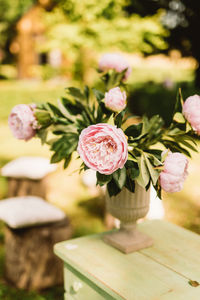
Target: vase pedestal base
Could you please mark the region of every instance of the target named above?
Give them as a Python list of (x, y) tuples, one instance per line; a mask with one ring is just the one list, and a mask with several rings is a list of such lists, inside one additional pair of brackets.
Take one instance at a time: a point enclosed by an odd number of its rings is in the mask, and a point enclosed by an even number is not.
[(149, 247), (153, 245), (153, 240), (148, 236), (141, 232), (136, 229), (133, 232), (122, 229), (118, 230), (104, 235), (103, 240), (108, 244), (116, 248), (122, 252), (127, 254), (136, 251)]

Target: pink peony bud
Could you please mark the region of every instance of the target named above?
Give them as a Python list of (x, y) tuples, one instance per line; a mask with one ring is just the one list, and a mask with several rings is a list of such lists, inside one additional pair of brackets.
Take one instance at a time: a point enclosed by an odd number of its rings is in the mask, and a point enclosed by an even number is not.
[(127, 69), (123, 79), (125, 80), (130, 76), (131, 72), (131, 68), (128, 62), (124, 57), (119, 54), (115, 53), (105, 53), (101, 58), (99, 62), (99, 69), (102, 71), (106, 71), (110, 69), (112, 69), (116, 71), (117, 72), (121, 72), (126, 69)]
[(99, 173), (108, 175), (113, 173), (118, 169), (123, 167), (127, 160), (128, 154), (128, 148), (126, 136), (120, 128), (116, 128), (115, 126), (104, 123), (100, 123), (98, 124), (89, 126), (82, 131), (79, 138), (78, 148), (77, 150), (81, 158), (87, 166), (93, 170), (98, 171)]
[(182, 154), (177, 152), (175, 153), (169, 152), (169, 153), (165, 160), (164, 165), (164, 170), (160, 173), (160, 177), (159, 177), (161, 188), (167, 192), (178, 192), (183, 188), (183, 184), (188, 174), (187, 170), (188, 166), (188, 159)]
[(109, 109), (115, 112), (119, 112), (123, 110), (126, 106), (126, 94), (124, 90), (122, 93), (119, 87), (116, 87), (111, 89), (106, 93), (105, 94), (105, 106)]
[(194, 131), (196, 131), (197, 134), (200, 135), (200, 96), (198, 95), (194, 95), (187, 98), (183, 105), (183, 114), (187, 120), (191, 125)]
[(32, 138), (35, 134), (36, 133), (35, 129), (36, 119), (34, 115), (33, 109), (30, 105), (20, 104), (15, 106), (12, 110), (8, 120), (9, 124), (9, 126), (14, 136), (18, 139), (28, 140)]

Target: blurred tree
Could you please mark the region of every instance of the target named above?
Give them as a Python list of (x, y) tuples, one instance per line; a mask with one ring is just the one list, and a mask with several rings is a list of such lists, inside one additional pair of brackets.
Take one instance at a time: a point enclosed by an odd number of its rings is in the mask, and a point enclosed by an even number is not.
[(169, 44), (170, 49), (176, 49), (180, 50), (182, 54), (186, 56), (191, 55), (196, 59), (198, 63), (198, 67), (196, 70), (196, 86), (200, 87), (200, 40), (197, 36), (197, 31), (200, 27), (200, 1), (196, 0), (154, 0), (127, 0), (124, 8), (130, 16), (131, 15), (137, 13), (144, 17), (157, 14), (162, 8), (163, 12), (161, 20), (164, 26), (169, 30), (170, 34), (166, 39)]
[(35, 1), (36, 0), (0, 0), (0, 49), (4, 50), (5, 55), (4, 56), (4, 60), (5, 62), (9, 62), (10, 58), (11, 58), (9, 48), (10, 43), (16, 33), (15, 29), (15, 25), (17, 21), (27, 10)]
[[(80, 76), (76, 79), (81, 79), (88, 68), (88, 64), (90, 57), (94, 52), (117, 51), (121, 50), (128, 52), (146, 53), (150, 54), (153, 52), (166, 49), (167, 45), (162, 37), (167, 35), (167, 31), (165, 31), (160, 23), (158, 14), (154, 16), (142, 18), (137, 15), (128, 15), (123, 9), (126, 0), (100, 0), (84, 0), (80, 1), (72, 0), (56, 0), (57, 4), (54, 10), (45, 15), (47, 30), (47, 41), (44, 45), (40, 45), (42, 51), (49, 51), (56, 48), (62, 49), (63, 53), (67, 53), (68, 58), (75, 61), (78, 57), (79, 63), (75, 65), (81, 69), (73, 73)], [(81, 59), (87, 61), (86, 63), (81, 63)]]

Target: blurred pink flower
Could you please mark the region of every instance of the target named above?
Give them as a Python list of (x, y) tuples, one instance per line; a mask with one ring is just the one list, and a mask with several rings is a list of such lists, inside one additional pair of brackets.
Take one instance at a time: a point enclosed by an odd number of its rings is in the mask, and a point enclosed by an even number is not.
[(19, 104), (14, 107), (11, 112), (8, 120), (9, 126), (14, 136), (18, 139), (28, 140), (32, 138), (35, 135), (36, 131), (35, 132), (37, 122), (35, 117), (34, 114), (33, 108), (28, 105), (23, 104)]
[(118, 169), (123, 167), (127, 160), (128, 154), (128, 148), (127, 141), (126, 137), (121, 129), (109, 124), (103, 123), (98, 124), (89, 126), (82, 131), (79, 138), (78, 148), (77, 150), (81, 158), (87, 166), (91, 169), (99, 172), (99, 173), (108, 175), (113, 173)]
[(166, 89), (171, 90), (174, 88), (174, 83), (170, 78), (166, 78), (163, 82), (163, 85)]
[(126, 106), (126, 92), (124, 91), (122, 92), (119, 87), (116, 87), (111, 89), (106, 93), (105, 94), (105, 106), (109, 109), (115, 112), (119, 112), (123, 110)]
[(175, 153), (169, 152), (169, 153), (166, 158), (164, 164), (164, 169), (161, 173), (159, 178), (160, 182), (161, 188), (167, 192), (178, 192), (183, 188), (183, 184), (188, 174), (187, 170), (188, 166), (188, 159), (183, 154), (176, 152)]
[(197, 134), (200, 135), (200, 96), (198, 95), (194, 95), (187, 98), (183, 105), (183, 114), (187, 120), (191, 125), (194, 131), (196, 131)]
[(99, 69), (102, 71), (106, 71), (110, 69), (113, 69), (117, 72), (121, 72), (126, 69), (127, 69), (123, 79), (125, 80), (130, 76), (131, 72), (131, 68), (128, 62), (122, 55), (115, 53), (105, 53), (101, 58), (99, 62)]

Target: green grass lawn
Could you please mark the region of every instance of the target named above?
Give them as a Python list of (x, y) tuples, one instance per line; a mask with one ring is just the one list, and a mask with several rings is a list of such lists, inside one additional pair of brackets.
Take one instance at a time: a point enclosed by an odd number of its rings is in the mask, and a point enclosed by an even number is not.
[[(58, 84), (51, 82), (47, 83), (29, 82), (12, 82), (0, 81), (0, 160), (0, 167), (12, 159), (25, 155), (36, 155), (50, 157), (50, 153), (47, 146), (41, 146), (40, 141), (36, 139), (26, 142), (14, 139), (7, 125), (7, 118), (13, 106), (20, 103), (40, 102), (49, 101), (53, 102), (64, 93), (64, 87), (71, 85), (69, 82)], [(49, 182), (49, 201), (59, 206), (65, 210), (72, 219), (72, 223), (75, 229), (74, 236), (78, 236), (94, 232), (98, 232), (104, 229), (101, 218), (96, 214), (94, 209), (86, 210), (84, 205), (79, 206), (79, 202), (86, 203), (88, 199), (93, 197), (89, 192), (82, 184), (77, 172), (73, 173), (74, 170), (78, 168), (77, 164), (74, 160), (69, 169), (65, 171), (61, 171), (62, 165), (58, 172), (50, 177)], [(200, 189), (198, 175), (200, 167), (200, 156), (196, 154), (190, 169), (191, 175), (188, 180), (183, 191), (174, 195), (164, 195), (164, 201), (167, 214), (167, 219), (171, 221), (191, 229), (200, 233), (200, 201), (199, 203)], [(41, 293), (20, 291), (11, 286), (4, 280), (3, 271), (4, 256), (2, 223), (0, 223), (0, 300), (53, 300), (62, 299), (63, 291), (62, 287), (54, 288)], [(132, 89), (148, 81), (160, 82), (167, 78), (170, 78), (176, 81), (192, 81), (194, 73), (190, 70), (184, 70), (178, 69), (172, 70), (167, 68), (163, 70), (158, 68), (153, 70), (144, 66), (142, 69), (134, 69), (129, 82), (133, 82)], [(0, 199), (6, 195), (7, 189), (6, 180), (0, 176)], [(76, 189), (74, 189), (74, 181), (76, 185)]]
[(64, 87), (66, 87), (68, 83), (57, 85), (49, 83), (43, 83), (24, 81), (19, 82), (15, 81), (12, 82), (8, 81), (0, 81), (0, 87), (1, 95), (0, 104), (1, 102), (0, 109), (0, 122), (6, 122), (9, 114), (11, 110), (14, 105), (22, 103), (43, 102), (47, 101), (52, 102), (56, 102), (57, 98), (63, 95), (64, 91)]

